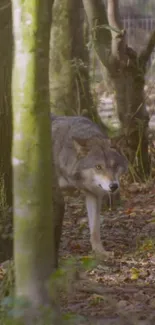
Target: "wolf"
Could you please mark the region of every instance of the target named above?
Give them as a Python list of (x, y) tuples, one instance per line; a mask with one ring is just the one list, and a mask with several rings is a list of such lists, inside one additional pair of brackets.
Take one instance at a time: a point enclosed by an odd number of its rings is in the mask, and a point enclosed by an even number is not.
[(128, 164), (125, 156), (111, 146), (111, 141), (108, 137), (106, 131), (101, 130), (99, 126), (86, 117), (78, 116), (56, 116), (52, 114), (51, 116), (52, 128), (52, 138), (54, 162), (59, 185), (62, 191), (67, 190), (78, 189), (84, 191), (90, 231), (90, 240), (92, 249), (97, 256), (110, 257), (110, 252), (106, 251), (102, 245), (100, 231), (100, 213), (102, 200), (105, 192), (112, 193), (119, 189), (119, 179), (121, 175), (127, 171)]

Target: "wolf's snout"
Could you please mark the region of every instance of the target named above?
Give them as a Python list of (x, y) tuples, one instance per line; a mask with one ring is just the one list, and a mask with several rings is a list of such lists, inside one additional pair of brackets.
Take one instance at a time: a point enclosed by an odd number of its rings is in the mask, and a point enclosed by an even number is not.
[(108, 186), (110, 187), (110, 191), (113, 192), (115, 192), (118, 188), (118, 183), (117, 182), (113, 182)]

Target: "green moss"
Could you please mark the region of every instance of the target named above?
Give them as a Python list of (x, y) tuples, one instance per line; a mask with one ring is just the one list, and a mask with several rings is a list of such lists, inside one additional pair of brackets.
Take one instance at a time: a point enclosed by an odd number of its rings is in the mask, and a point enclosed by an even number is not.
[[(41, 295), (37, 298), (41, 300), (45, 290), (45, 283), (52, 271), (52, 268), (55, 262), (54, 241), (54, 220), (52, 202), (52, 175), (51, 136), (51, 129), (49, 117), (50, 110), (49, 101), (48, 82), (49, 84), (48, 76), (49, 64), (48, 60), (49, 50), (50, 22), (50, 15), (48, 12), (48, 1), (43, 1), (39, 2), (35, 1), (25, 1), (21, 6), (22, 17), (21, 21), (16, 20), (16, 16), (14, 11), (14, 24), (17, 24), (14, 31), (15, 43), (15, 54), (13, 74), (13, 126), (14, 130), (12, 155), (15, 162), (13, 166), (14, 215), (14, 250), (16, 281), (16, 292), (26, 296), (31, 300), (36, 299), (36, 294)], [(33, 21), (26, 27), (27, 18)], [(48, 19), (42, 19), (43, 12)], [(18, 1), (14, 0), (17, 6), (19, 6)], [(21, 29), (22, 33), (18, 32)]]

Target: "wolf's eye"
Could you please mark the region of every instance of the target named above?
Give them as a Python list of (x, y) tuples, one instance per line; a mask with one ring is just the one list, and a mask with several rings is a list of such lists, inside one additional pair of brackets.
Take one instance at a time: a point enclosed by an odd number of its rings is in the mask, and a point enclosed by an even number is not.
[(96, 169), (98, 170), (101, 170), (101, 165), (96, 165)]

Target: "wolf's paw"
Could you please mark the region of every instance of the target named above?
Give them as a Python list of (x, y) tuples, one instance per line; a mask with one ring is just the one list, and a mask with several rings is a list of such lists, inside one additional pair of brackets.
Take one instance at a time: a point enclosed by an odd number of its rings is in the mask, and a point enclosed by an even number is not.
[(94, 248), (93, 246), (93, 251), (98, 259), (104, 260), (111, 259), (114, 257), (114, 253), (112, 252), (107, 251), (103, 248), (102, 244), (98, 244), (97, 246), (96, 244)]

